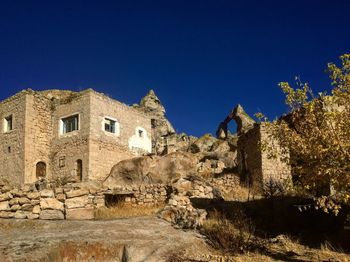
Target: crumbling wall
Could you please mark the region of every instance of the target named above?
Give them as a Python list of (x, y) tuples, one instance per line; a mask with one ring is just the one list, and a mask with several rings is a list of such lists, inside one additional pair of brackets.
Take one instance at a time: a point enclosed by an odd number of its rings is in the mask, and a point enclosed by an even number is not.
[(67, 219), (69, 220), (94, 219), (94, 213), (97, 208), (105, 207), (105, 195), (128, 195), (124, 199), (125, 203), (133, 206), (154, 205), (165, 203), (167, 196), (166, 186), (160, 184), (136, 186), (122, 186), (111, 189), (104, 187), (94, 187), (87, 189), (73, 184), (62, 187), (37, 190), (33, 184), (18, 188), (14, 188), (6, 186), (0, 186), (0, 218), (59, 220)]
[[(278, 144), (270, 135), (268, 130), (265, 124), (255, 124), (254, 127), (245, 133), (240, 135), (238, 141), (238, 163), (239, 171), (242, 176), (242, 180), (243, 180), (257, 189), (261, 190), (264, 184), (272, 180), (279, 181), (290, 178), (291, 174), (290, 166), (282, 160), (283, 156)], [(262, 149), (262, 145), (269, 150), (272, 149), (277, 153), (276, 157), (271, 157), (271, 152)]]

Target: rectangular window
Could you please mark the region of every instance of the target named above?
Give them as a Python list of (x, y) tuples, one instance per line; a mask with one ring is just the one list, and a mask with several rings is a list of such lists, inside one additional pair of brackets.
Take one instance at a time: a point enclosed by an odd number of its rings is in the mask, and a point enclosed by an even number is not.
[(116, 133), (116, 121), (106, 118), (104, 120), (104, 129), (106, 132), (115, 133)]
[(79, 130), (79, 115), (74, 115), (69, 117), (61, 119), (63, 125), (62, 132), (63, 134), (71, 132), (77, 130)]
[(9, 116), (4, 119), (4, 132), (8, 132), (12, 130), (13, 128), (13, 119), (12, 115)]

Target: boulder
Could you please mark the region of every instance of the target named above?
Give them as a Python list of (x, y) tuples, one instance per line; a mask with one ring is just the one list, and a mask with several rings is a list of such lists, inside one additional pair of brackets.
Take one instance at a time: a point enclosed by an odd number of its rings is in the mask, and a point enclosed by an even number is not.
[(40, 198), (40, 193), (38, 192), (31, 192), (27, 194), (27, 197), (32, 200), (36, 200)]
[(89, 190), (85, 189), (77, 189), (79, 190), (74, 190), (66, 192), (67, 199), (68, 198), (72, 198), (80, 196), (87, 195), (89, 194)]
[(33, 207), (32, 205), (27, 203), (27, 204), (22, 205), (20, 209), (20, 210), (25, 211), (32, 211)]
[(40, 192), (40, 196), (43, 198), (54, 198), (54, 191), (50, 189), (45, 189)]
[(64, 210), (64, 206), (63, 203), (54, 198), (42, 198), (40, 201), (40, 205), (41, 209), (45, 210), (46, 209), (59, 210), (63, 211)]
[(27, 217), (27, 216), (31, 213), (27, 211), (17, 210), (14, 215), (14, 218), (19, 219), (26, 219)]
[(73, 208), (79, 208), (84, 207), (89, 204), (89, 199), (87, 195), (84, 195), (86, 196), (82, 196), (68, 199), (67, 198), (65, 202), (66, 208), (70, 209)]
[(0, 218), (14, 218), (15, 214), (14, 212), (6, 211), (0, 211)]
[(10, 210), (9, 201), (2, 201), (4, 202), (0, 202), (0, 211), (5, 211)]
[(38, 219), (39, 218), (39, 214), (29, 213), (31, 214), (28, 214), (27, 218), (31, 220)]
[(0, 195), (0, 201), (4, 201), (9, 200), (13, 198), (12, 194), (9, 192), (1, 194)]
[(66, 219), (69, 220), (89, 220), (94, 219), (94, 208), (90, 207), (91, 208), (77, 208), (67, 209), (66, 212)]
[(55, 210), (45, 209), (47, 210), (43, 210), (40, 212), (39, 219), (48, 220), (60, 220), (64, 219), (64, 214), (59, 210)]
[(212, 150), (213, 144), (218, 140), (215, 138), (210, 134), (207, 134), (197, 139), (190, 147), (190, 152), (194, 153), (205, 152), (209, 152)]
[(15, 205), (11, 206), (10, 210), (11, 208), (11, 211), (16, 211), (21, 209), (21, 206), (17, 204), (16, 203)]
[(145, 156), (121, 161), (112, 168), (111, 172), (104, 182), (105, 185), (111, 188), (121, 185), (157, 184), (158, 183), (166, 184), (178, 179), (183, 176), (196, 173), (196, 166), (198, 161), (196, 156), (187, 152), (174, 152), (163, 156)]
[(28, 198), (24, 197), (20, 197), (19, 199), (18, 197), (18, 203), (21, 205), (25, 204), (29, 204), (31, 202)]
[(38, 205), (37, 205), (33, 207), (32, 212), (32, 213), (37, 214), (39, 214), (41, 210), (40, 206)]

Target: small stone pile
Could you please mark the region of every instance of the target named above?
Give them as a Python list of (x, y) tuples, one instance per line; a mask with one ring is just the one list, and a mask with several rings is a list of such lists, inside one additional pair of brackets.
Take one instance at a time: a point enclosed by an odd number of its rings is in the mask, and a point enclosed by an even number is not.
[(240, 179), (238, 175), (237, 174), (233, 174), (229, 173), (227, 174), (223, 174), (219, 176), (211, 178), (210, 181), (211, 184), (217, 187), (221, 190), (222, 189), (231, 189), (236, 187), (240, 185)]
[(202, 225), (206, 218), (207, 214), (206, 210), (202, 209), (198, 209), (194, 208), (191, 202), (191, 198), (205, 198), (210, 199), (217, 198), (221, 198), (221, 193), (216, 189), (199, 177), (194, 176), (190, 176), (185, 178), (180, 178), (177, 182), (172, 185), (173, 192), (170, 196), (168, 204), (160, 213), (160, 217), (170, 222), (174, 225), (181, 228), (196, 228)]

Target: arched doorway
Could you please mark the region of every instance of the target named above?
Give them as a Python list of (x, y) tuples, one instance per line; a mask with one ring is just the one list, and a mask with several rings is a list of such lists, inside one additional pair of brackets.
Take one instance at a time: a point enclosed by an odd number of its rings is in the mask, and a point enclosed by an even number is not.
[(83, 171), (82, 160), (80, 159), (78, 159), (75, 164), (76, 176), (78, 181), (82, 181), (82, 169)]
[(46, 163), (41, 161), (36, 164), (36, 177), (37, 179), (41, 179), (46, 177)]

